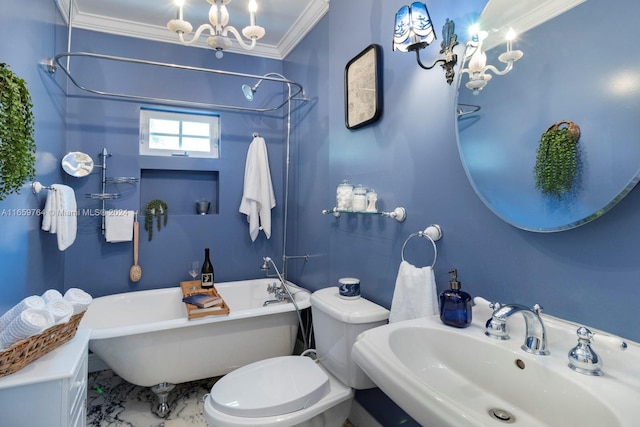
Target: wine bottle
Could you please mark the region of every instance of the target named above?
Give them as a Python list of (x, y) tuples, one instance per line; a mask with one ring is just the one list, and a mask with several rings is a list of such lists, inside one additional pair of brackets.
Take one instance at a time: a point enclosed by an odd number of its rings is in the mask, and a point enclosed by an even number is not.
[(212, 289), (214, 285), (214, 269), (212, 264), (210, 260), (210, 255), (209, 248), (205, 248), (205, 258), (202, 266), (201, 273), (201, 287), (204, 289)]

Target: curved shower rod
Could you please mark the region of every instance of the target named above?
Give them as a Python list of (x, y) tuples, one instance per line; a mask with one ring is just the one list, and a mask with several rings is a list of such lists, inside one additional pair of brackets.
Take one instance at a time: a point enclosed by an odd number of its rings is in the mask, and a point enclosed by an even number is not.
[[(204, 108), (216, 108), (239, 111), (261, 112), (269, 112), (278, 110), (291, 101), (307, 101), (303, 86), (296, 82), (280, 77), (275, 77), (273, 72), (262, 75), (257, 75), (228, 71), (152, 61), (93, 53), (85, 52), (65, 52), (48, 59), (45, 65), (50, 73), (54, 73), (59, 68), (63, 71), (72, 83), (81, 90), (97, 95), (126, 100), (147, 103), (177, 105)], [(171, 68), (192, 71), (204, 72), (221, 75), (233, 76), (251, 79), (259, 79), (283, 83), (295, 87), (281, 104), (273, 107), (266, 107), (262, 108), (210, 103), (133, 95), (98, 90), (79, 84), (70, 72), (70, 57), (84, 57), (122, 62)], [(68, 59), (66, 66), (60, 61), (64, 58)]]

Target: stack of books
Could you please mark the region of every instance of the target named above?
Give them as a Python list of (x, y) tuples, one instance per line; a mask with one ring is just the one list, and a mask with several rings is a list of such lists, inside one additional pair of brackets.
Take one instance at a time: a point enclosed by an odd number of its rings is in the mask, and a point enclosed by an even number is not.
[(182, 302), (184, 302), (186, 307), (187, 313), (189, 319), (197, 318), (209, 315), (224, 315), (230, 312), (229, 308), (223, 299), (215, 289), (201, 289), (199, 281), (189, 281), (185, 282), (181, 282), (181, 287), (183, 295)]

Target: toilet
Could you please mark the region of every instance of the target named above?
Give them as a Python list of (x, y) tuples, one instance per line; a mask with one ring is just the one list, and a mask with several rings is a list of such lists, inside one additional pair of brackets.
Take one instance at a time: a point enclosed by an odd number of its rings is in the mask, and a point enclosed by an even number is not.
[(285, 426), (340, 427), (346, 420), (350, 411), (355, 389), (372, 388), (376, 386), (351, 359), (351, 348), (357, 336), (365, 330), (386, 324), (389, 310), (363, 298), (342, 298), (336, 286), (315, 291), (311, 297), (312, 318), (316, 344), (317, 361), (305, 356), (282, 356), (259, 361), (242, 367), (221, 378), (212, 388), (204, 403), (204, 416), (210, 427), (248, 427), (252, 426), (277, 427)]

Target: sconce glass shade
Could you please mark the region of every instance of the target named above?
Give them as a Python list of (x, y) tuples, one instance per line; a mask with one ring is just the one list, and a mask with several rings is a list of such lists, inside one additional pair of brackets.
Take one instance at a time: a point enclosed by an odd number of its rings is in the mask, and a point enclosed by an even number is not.
[(425, 3), (415, 2), (408, 6), (406, 5), (401, 7), (396, 14), (393, 41), (393, 50), (397, 50), (403, 52), (415, 51), (426, 47), (436, 39), (436, 35)]

